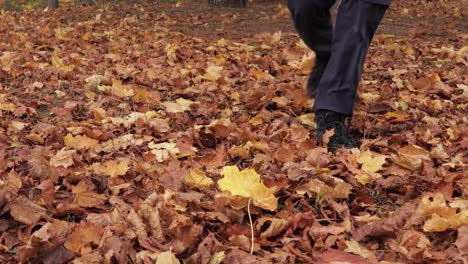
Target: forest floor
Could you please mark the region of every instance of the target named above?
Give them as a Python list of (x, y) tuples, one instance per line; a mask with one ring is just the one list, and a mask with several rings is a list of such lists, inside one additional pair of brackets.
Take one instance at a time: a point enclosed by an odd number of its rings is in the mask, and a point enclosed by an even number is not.
[(0, 263), (9, 263), (316, 263), (465, 263), (468, 256), (468, 69), (468, 27), (465, 1), (394, 0), (374, 38), (365, 65), (351, 128), (359, 148), (328, 153), (325, 147), (315, 144), (312, 99), (305, 97), (304, 86), (315, 56), (299, 39), (293, 28), (287, 6), (278, 3), (254, 4), (245, 9), (220, 8), (199, 4), (131, 4), (90, 7), (64, 7), (52, 12), (32, 11), (16, 13), (0, 11), (0, 26)]

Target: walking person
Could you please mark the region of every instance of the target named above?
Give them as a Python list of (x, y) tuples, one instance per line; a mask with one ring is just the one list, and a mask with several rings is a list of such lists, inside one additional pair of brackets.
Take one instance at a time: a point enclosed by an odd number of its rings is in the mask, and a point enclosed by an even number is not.
[(315, 99), (314, 107), (317, 139), (319, 144), (323, 144), (323, 135), (328, 130), (334, 129), (334, 133), (330, 138), (328, 145), (329, 150), (334, 151), (339, 148), (354, 148), (354, 143), (349, 131), (345, 124), (345, 119), (352, 116), (356, 98), (357, 90), (368, 49), (373, 36), (389, 5), (391, 0), (342, 0), (337, 13), (335, 27), (333, 28), (330, 12), (331, 7), (335, 4), (336, 0), (288, 0), (288, 6), (292, 16), (296, 30), (307, 46), (316, 53), (316, 63), (310, 74), (307, 84), (307, 94)]

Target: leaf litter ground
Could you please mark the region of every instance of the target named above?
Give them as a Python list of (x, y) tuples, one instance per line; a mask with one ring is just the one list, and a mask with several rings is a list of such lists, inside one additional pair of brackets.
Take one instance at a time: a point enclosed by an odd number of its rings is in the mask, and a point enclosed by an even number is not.
[(313, 263), (344, 261), (350, 263), (465, 263), (468, 251), (467, 112), (468, 91), (466, 14), (460, 1), (394, 1), (370, 48), (351, 127), (362, 148), (331, 155), (315, 143), (312, 100), (305, 97), (303, 86), (315, 56), (299, 40), (292, 27), (286, 6), (276, 4), (258, 4), (249, 9), (220, 9), (198, 4), (166, 5), (125, 5), (101, 7), (64, 8), (49, 14), (39, 12), (1, 13), (0, 68), (0, 259), (2, 263), (30, 262), (35, 263)]

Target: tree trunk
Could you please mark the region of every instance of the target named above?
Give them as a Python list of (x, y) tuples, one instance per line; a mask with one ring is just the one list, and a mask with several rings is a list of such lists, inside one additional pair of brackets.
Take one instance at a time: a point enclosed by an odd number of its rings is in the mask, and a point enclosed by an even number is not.
[(52, 10), (58, 8), (59, 4), (59, 1), (57, 0), (48, 0), (47, 3), (47, 8), (48, 10)]
[(247, 0), (208, 0), (208, 3), (212, 5), (222, 6), (235, 7), (245, 7), (247, 2)]

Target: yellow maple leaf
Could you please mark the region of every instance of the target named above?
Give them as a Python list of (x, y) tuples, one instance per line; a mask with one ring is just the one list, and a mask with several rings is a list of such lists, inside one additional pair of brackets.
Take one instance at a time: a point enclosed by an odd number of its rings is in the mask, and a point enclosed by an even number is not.
[(65, 168), (69, 167), (69, 166), (73, 165), (73, 156), (76, 152), (76, 150), (60, 150), (51, 158), (50, 163), (51, 166), (58, 167), (62, 166)]
[(385, 163), (388, 156), (384, 155), (368, 150), (361, 152), (359, 158), (356, 160), (362, 165), (361, 169), (366, 172), (374, 173), (379, 171), (382, 170), (383, 166)]
[(246, 169), (241, 171), (235, 166), (227, 166), (223, 168), (221, 174), (225, 177), (217, 182), (221, 190), (230, 192), (231, 195), (252, 198), (253, 204), (261, 208), (273, 211), (277, 208), (278, 202), (277, 198), (274, 195), (274, 191), (265, 186), (260, 179), (260, 175), (258, 175), (254, 169)]
[(67, 134), (64, 139), (65, 146), (74, 149), (78, 150), (91, 149), (96, 147), (98, 143), (98, 141), (94, 139), (92, 139), (86, 136), (83, 136), (79, 135), (75, 137), (71, 134)]
[(205, 173), (202, 170), (198, 169), (192, 169), (194, 170), (190, 170), (190, 172), (184, 179), (185, 183), (190, 187), (208, 187), (212, 186), (214, 182), (211, 178), (207, 177)]

